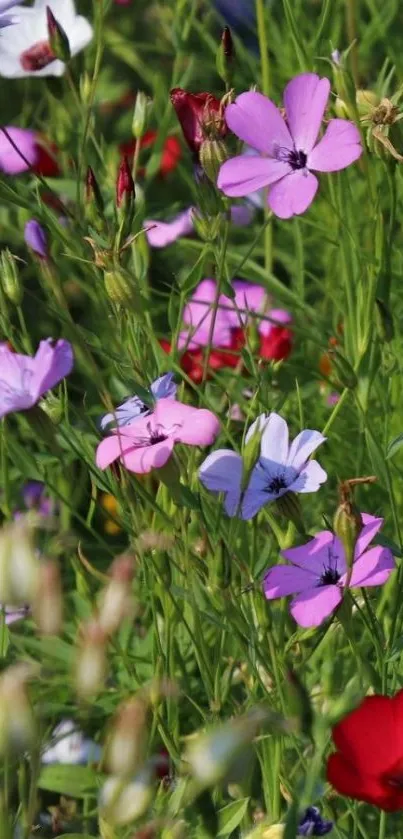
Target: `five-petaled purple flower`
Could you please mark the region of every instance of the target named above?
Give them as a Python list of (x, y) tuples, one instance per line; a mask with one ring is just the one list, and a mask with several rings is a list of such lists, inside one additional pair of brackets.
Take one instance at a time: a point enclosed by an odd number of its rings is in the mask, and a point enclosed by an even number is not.
[(55, 343), (50, 338), (40, 342), (39, 347), (34, 357), (14, 353), (5, 345), (0, 345), (0, 418), (11, 412), (27, 410), (35, 405), (44, 394), (58, 383), (71, 372), (73, 365), (73, 352), (70, 342), (63, 340), (59, 340)]
[(253, 157), (241, 155), (225, 162), (220, 169), (217, 185), (227, 196), (240, 197), (269, 186), (268, 204), (274, 214), (283, 219), (305, 212), (312, 202), (318, 187), (318, 180), (312, 171), (331, 172), (344, 169), (360, 157), (362, 150), (359, 130), (352, 122), (341, 119), (331, 119), (322, 138), (318, 142), (318, 136), (330, 91), (329, 80), (310, 73), (299, 75), (290, 81), (284, 91), (285, 120), (272, 101), (259, 92), (247, 92), (240, 95), (225, 111), (226, 122), (234, 134), (259, 153)]
[(173, 379), (174, 374), (170, 372), (156, 379), (151, 385), (149, 389), (149, 404), (147, 404), (138, 396), (130, 397), (112, 412), (105, 415), (101, 420), (100, 426), (102, 430), (106, 430), (108, 425), (113, 424), (119, 427), (128, 426), (141, 417), (147, 416), (151, 414), (155, 404), (160, 399), (171, 398), (176, 399), (177, 386)]
[(390, 549), (377, 546), (367, 549), (371, 541), (381, 527), (384, 519), (362, 514), (363, 527), (356, 543), (351, 577), (349, 581), (343, 546), (340, 540), (331, 531), (322, 531), (306, 544), (282, 551), (282, 556), (293, 565), (279, 565), (269, 569), (264, 579), (263, 588), (267, 600), (294, 594), (290, 611), (296, 622), (302, 627), (315, 627), (320, 625), (342, 601), (343, 591), (347, 584), (352, 588), (381, 585), (385, 583), (396, 566)]
[(288, 492), (299, 493), (316, 492), (328, 476), (315, 460), (309, 460), (310, 456), (326, 439), (320, 432), (313, 430), (305, 430), (299, 433), (290, 446), (287, 422), (275, 412), (267, 416), (263, 414), (256, 419), (246, 435), (245, 444), (247, 445), (255, 434), (261, 434), (260, 455), (252, 471), (246, 489), (242, 492), (243, 474), (244, 470), (242, 456), (235, 452), (225, 449), (217, 450), (209, 455), (200, 468), (199, 477), (204, 486), (211, 491), (224, 494), (224, 507), (229, 517), (238, 516), (243, 519), (249, 519), (256, 515), (263, 506), (278, 499)]
[(31, 219), (26, 224), (24, 230), (24, 240), (28, 247), (42, 259), (47, 259), (48, 255), (48, 248), (47, 237), (44, 229), (40, 223), (35, 219)]

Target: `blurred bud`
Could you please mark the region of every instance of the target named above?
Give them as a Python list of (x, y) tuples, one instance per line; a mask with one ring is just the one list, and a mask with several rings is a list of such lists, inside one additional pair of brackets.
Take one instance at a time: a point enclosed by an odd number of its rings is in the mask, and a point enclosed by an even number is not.
[(207, 138), (223, 138), (228, 131), (223, 114), (223, 106), (220, 100), (209, 93), (194, 94), (179, 88), (173, 88), (170, 95), (172, 103), (181, 126), (184, 137), (188, 146), (192, 152), (198, 155), (202, 144)]
[(137, 697), (124, 703), (119, 709), (113, 725), (106, 752), (106, 768), (112, 775), (125, 777), (133, 775), (141, 766), (144, 762), (147, 739), (147, 717), (148, 709), (146, 703)]
[(88, 166), (87, 170), (85, 188), (86, 205), (91, 205), (95, 204), (96, 209), (101, 217), (103, 215), (104, 207), (104, 201), (99, 186), (92, 168)]
[(49, 44), (52, 52), (55, 58), (63, 62), (68, 62), (71, 57), (70, 46), (68, 38), (65, 31), (55, 17), (49, 6), (46, 6), (46, 10), (48, 34)]
[(102, 594), (98, 617), (99, 624), (107, 635), (111, 634), (117, 630), (124, 619), (133, 613), (134, 603), (131, 593), (131, 585), (134, 574), (134, 561), (132, 557), (128, 555), (124, 555), (115, 559), (111, 568), (111, 577), (110, 581), (105, 588)]
[(333, 367), (341, 384), (346, 388), (353, 389), (357, 386), (358, 380), (356, 373), (347, 359), (337, 350), (330, 350), (329, 353)]
[(341, 542), (344, 549), (346, 564), (348, 569), (352, 568), (356, 543), (359, 535), (363, 526), (363, 521), (360, 513), (353, 502), (352, 493), (347, 482), (340, 484), (339, 488), (340, 502), (335, 514), (333, 522), (333, 528), (334, 532)]
[(80, 98), (82, 103), (85, 105), (89, 104), (91, 102), (92, 90), (92, 83), (90, 75), (86, 71), (80, 75), (79, 84)]
[(392, 313), (382, 300), (376, 297), (376, 319), (378, 335), (383, 342), (388, 343), (394, 339), (394, 325)]
[(216, 67), (218, 74), (224, 82), (227, 90), (232, 86), (233, 73), (234, 47), (231, 31), (227, 25), (223, 31), (219, 48), (218, 49), (216, 57)]
[(0, 754), (4, 756), (6, 754), (22, 755), (34, 745), (36, 733), (36, 724), (31, 704), (27, 692), (27, 681), (34, 674), (34, 670), (29, 664), (16, 664), (3, 671), (0, 678)]
[(100, 809), (103, 820), (112, 825), (125, 825), (140, 818), (144, 815), (152, 801), (154, 792), (152, 783), (153, 773), (151, 768), (145, 767), (131, 782), (127, 783), (120, 777), (112, 776), (106, 780), (102, 788), (100, 798)]
[(104, 685), (106, 676), (107, 666), (106, 652), (107, 638), (105, 631), (97, 621), (92, 621), (85, 625), (77, 654), (75, 670), (75, 685), (76, 691), (80, 699), (89, 700), (95, 695), (100, 692)]
[(118, 209), (122, 208), (122, 204), (126, 212), (130, 211), (134, 203), (135, 195), (135, 187), (129, 163), (127, 158), (125, 155), (120, 162), (116, 184), (116, 204)]
[(11, 603), (16, 606), (30, 605), (34, 602), (37, 592), (39, 581), (39, 560), (34, 547), (33, 534), (33, 528), (28, 515), (22, 515), (13, 521), (3, 526), (0, 532), (0, 602)]
[(291, 708), (292, 715), (297, 717), (299, 725), (299, 729), (306, 737), (312, 737), (313, 713), (310, 698), (308, 693), (305, 687), (294, 670), (289, 668), (287, 672), (287, 679), (289, 703)]
[(207, 139), (201, 144), (200, 151), (200, 161), (203, 169), (211, 181), (215, 184), (217, 180), (218, 174), (221, 166), (229, 157), (227, 149), (224, 142), (222, 140), (212, 139)]
[(5, 250), (1, 251), (0, 258), (0, 262), (1, 282), (3, 290), (10, 302), (17, 306), (21, 304), (23, 293), (23, 288), (20, 279), (15, 257), (7, 247)]
[(239, 756), (255, 737), (260, 726), (267, 718), (267, 714), (260, 709), (256, 709), (242, 717), (235, 719), (199, 736), (189, 745), (186, 756), (195, 779), (203, 786), (215, 785), (227, 776), (234, 763)]
[(26, 223), (24, 230), (24, 238), (27, 245), (34, 253), (42, 259), (47, 260), (48, 258), (48, 247), (46, 234), (44, 228), (36, 220), (32, 219)]
[(62, 627), (62, 620), (63, 606), (60, 570), (58, 563), (52, 560), (48, 560), (40, 562), (37, 595), (33, 604), (33, 615), (39, 631), (42, 635), (58, 635)]
[(140, 140), (143, 136), (147, 128), (149, 114), (152, 107), (152, 100), (150, 100), (144, 92), (138, 90), (136, 97), (133, 116), (132, 127), (132, 132), (135, 139)]

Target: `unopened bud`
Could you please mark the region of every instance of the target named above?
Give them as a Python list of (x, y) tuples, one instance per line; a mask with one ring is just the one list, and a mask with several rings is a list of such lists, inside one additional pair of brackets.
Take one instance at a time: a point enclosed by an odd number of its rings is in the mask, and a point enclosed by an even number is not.
[(108, 635), (116, 631), (120, 626), (124, 619), (133, 613), (134, 603), (131, 594), (131, 585), (134, 573), (134, 563), (133, 558), (127, 555), (116, 558), (112, 566), (111, 573), (111, 579), (105, 588), (102, 594), (98, 618), (100, 625)]
[(221, 166), (229, 157), (225, 143), (221, 140), (215, 139), (207, 139), (202, 144), (200, 148), (200, 161), (204, 171), (210, 180), (215, 184), (217, 180), (219, 171)]
[(99, 186), (92, 168), (88, 166), (86, 177), (85, 190), (86, 199), (87, 205), (95, 204), (95, 206), (99, 214), (102, 215), (104, 208), (104, 201)]
[(121, 777), (110, 776), (102, 787), (100, 798), (100, 805), (101, 817), (110, 825), (125, 825), (142, 817), (147, 810), (153, 798), (153, 773), (151, 768), (145, 767), (130, 783), (126, 783)]
[(138, 140), (142, 138), (147, 128), (148, 118), (152, 106), (152, 102), (143, 91), (139, 91), (136, 96), (132, 125), (132, 132), (134, 137)]
[(7, 248), (0, 253), (0, 261), (1, 283), (3, 290), (10, 302), (17, 306), (21, 304), (23, 294), (23, 290), (19, 275), (15, 257), (8, 248)]
[(388, 343), (394, 339), (394, 325), (392, 313), (382, 300), (376, 297), (376, 319), (378, 335), (383, 342)]
[(64, 400), (50, 391), (46, 395), (44, 399), (41, 400), (40, 405), (41, 410), (47, 415), (54, 425), (58, 425), (64, 416)]
[(51, 560), (42, 562), (39, 567), (39, 575), (37, 595), (33, 605), (33, 615), (39, 631), (42, 635), (57, 635), (61, 631), (63, 606), (60, 568), (57, 562)]
[(353, 389), (358, 385), (358, 379), (356, 373), (348, 360), (337, 350), (331, 350), (329, 353), (333, 367), (341, 384), (346, 388)]
[(85, 106), (91, 102), (92, 90), (92, 81), (90, 76), (87, 71), (81, 74), (79, 81), (79, 85), (80, 97), (81, 101)]
[(104, 271), (104, 279), (105, 289), (109, 298), (114, 302), (123, 305), (128, 305), (134, 302), (135, 294), (132, 284), (122, 270)]
[(231, 31), (227, 25), (223, 31), (220, 45), (217, 52), (216, 59), (216, 66), (218, 74), (225, 84), (228, 91), (232, 84), (233, 74), (234, 46)]
[(141, 699), (135, 698), (125, 703), (119, 710), (110, 737), (106, 754), (106, 765), (109, 772), (117, 776), (131, 776), (139, 769), (144, 762), (147, 736), (147, 705)]
[(106, 676), (107, 665), (106, 654), (107, 637), (105, 632), (98, 622), (93, 621), (85, 626), (83, 634), (77, 655), (75, 671), (75, 686), (79, 698), (86, 700), (93, 698), (103, 688)]
[(333, 526), (334, 532), (341, 542), (343, 546), (347, 568), (351, 569), (354, 559), (354, 553), (357, 540), (363, 526), (362, 518), (360, 513), (350, 497), (342, 495), (340, 503), (336, 511), (333, 522)]
[(194, 94), (180, 88), (174, 88), (171, 92), (170, 97), (183, 132), (184, 137), (190, 149), (197, 156), (202, 144), (207, 138), (224, 137), (228, 130), (223, 114), (222, 102), (211, 94), (206, 92)]
[(63, 62), (67, 62), (71, 59), (71, 54), (69, 41), (65, 31), (55, 17), (49, 6), (47, 6), (46, 9), (49, 44), (52, 52), (55, 58)]
[(44, 228), (34, 219), (32, 219), (26, 223), (24, 231), (24, 240), (28, 247), (39, 257), (44, 260), (48, 260), (48, 248), (47, 237)]
[(131, 209), (134, 203), (135, 193), (135, 187), (129, 163), (127, 158), (125, 155), (120, 164), (116, 184), (116, 204), (119, 210), (121, 208), (127, 212)]

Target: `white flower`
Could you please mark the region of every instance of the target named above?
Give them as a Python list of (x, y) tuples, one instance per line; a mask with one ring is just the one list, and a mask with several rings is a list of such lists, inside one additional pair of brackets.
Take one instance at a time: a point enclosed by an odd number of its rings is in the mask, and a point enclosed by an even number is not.
[(100, 759), (101, 751), (100, 747), (92, 741), (86, 738), (82, 732), (77, 729), (73, 721), (66, 719), (61, 722), (53, 731), (51, 743), (46, 747), (42, 755), (42, 763), (47, 764), (85, 764), (89, 762), (94, 762)]
[(8, 78), (19, 78), (29, 76), (62, 76), (66, 65), (61, 61), (54, 58), (49, 42), (48, 35), (46, 9), (47, 5), (66, 34), (69, 42), (71, 56), (75, 55), (91, 41), (93, 33), (90, 23), (83, 17), (76, 14), (74, 0), (37, 0), (32, 7), (15, 6), (12, 13), (16, 13), (17, 19), (11, 29), (0, 29), (0, 76)]
[(0, 30), (13, 24), (17, 22), (18, 18), (13, 14), (4, 14), (8, 11), (17, 5), (16, 0), (0, 0)]

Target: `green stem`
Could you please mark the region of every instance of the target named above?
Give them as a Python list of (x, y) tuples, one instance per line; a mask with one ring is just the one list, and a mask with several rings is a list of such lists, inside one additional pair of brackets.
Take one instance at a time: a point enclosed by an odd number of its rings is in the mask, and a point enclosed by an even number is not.
[(261, 65), (261, 84), (262, 92), (268, 97), (270, 90), (270, 69), (266, 23), (265, 15), (266, 13), (264, 0), (256, 0), (256, 12), (258, 35), (260, 55)]

